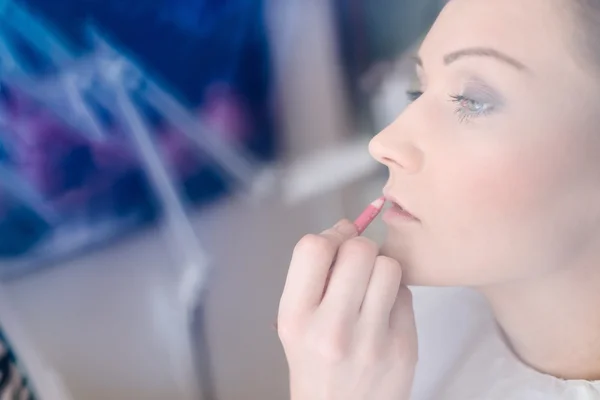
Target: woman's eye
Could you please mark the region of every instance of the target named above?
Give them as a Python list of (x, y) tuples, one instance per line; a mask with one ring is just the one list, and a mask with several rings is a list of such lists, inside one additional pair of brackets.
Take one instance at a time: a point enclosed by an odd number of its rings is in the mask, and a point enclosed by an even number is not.
[(489, 114), (493, 110), (493, 106), (491, 104), (482, 102), (466, 97), (462, 95), (451, 95), (451, 101), (457, 104), (456, 112), (461, 122), (464, 122), (471, 118), (483, 116)]
[(422, 96), (423, 92), (421, 91), (407, 91), (406, 93), (409, 101), (412, 102), (416, 101), (418, 98)]
[[(472, 99), (463, 95), (450, 95), (451, 101), (457, 104), (455, 112), (458, 115), (461, 122), (465, 122), (472, 118), (486, 115), (492, 112), (494, 108), (492, 104)], [(406, 91), (408, 101), (413, 102), (419, 99), (423, 95), (423, 91), (415, 91)]]

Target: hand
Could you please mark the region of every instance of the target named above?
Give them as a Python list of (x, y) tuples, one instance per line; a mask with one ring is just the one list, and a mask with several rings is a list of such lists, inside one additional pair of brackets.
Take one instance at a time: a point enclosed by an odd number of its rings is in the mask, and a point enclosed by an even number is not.
[(417, 357), (417, 339), (410, 291), (401, 284), (401, 268), (395, 260), (378, 255), (378, 247), (370, 240), (357, 236), (356, 229), (350, 221), (342, 221), (334, 227), (318, 235), (306, 235), (295, 247), (279, 309), (278, 331), (289, 364), (291, 400), (407, 400), (410, 395)]

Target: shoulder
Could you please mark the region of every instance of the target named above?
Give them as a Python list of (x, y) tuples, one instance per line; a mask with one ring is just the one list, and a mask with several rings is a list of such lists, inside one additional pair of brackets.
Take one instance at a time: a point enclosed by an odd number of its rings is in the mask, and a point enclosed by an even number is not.
[(415, 314), (419, 341), (419, 362), (416, 374), (412, 399), (419, 400), (431, 398), (447, 377), (469, 350), (469, 344), (478, 339), (482, 332), (488, 331), (487, 327), (494, 324), (493, 317), (484, 298), (473, 290), (462, 288), (425, 288), (418, 287), (410, 289), (413, 293)]
[(463, 289), (418, 288), (413, 290), (417, 328), (419, 336), (419, 360), (412, 399), (417, 400), (448, 399), (473, 400), (477, 399), (528, 400), (535, 398), (547, 400), (570, 399), (574, 400), (600, 399), (600, 381), (593, 382), (578, 380), (571, 381), (563, 380), (543, 374), (533, 370), (521, 363), (506, 345), (499, 334), (492, 314), (485, 299), (474, 291)]

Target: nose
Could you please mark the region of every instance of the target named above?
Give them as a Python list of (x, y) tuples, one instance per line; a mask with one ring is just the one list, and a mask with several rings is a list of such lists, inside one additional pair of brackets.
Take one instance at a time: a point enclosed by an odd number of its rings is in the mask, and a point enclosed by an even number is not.
[(391, 169), (401, 169), (404, 173), (413, 174), (418, 173), (422, 168), (424, 161), (424, 155), (422, 151), (410, 138), (405, 132), (403, 135), (402, 129), (396, 121), (375, 136), (369, 143), (369, 151), (371, 155), (375, 160)]

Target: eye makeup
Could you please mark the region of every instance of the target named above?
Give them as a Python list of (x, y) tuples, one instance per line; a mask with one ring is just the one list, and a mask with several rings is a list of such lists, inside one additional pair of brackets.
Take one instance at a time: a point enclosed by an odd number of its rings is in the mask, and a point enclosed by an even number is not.
[[(449, 100), (455, 104), (455, 113), (459, 118), (459, 122), (466, 122), (473, 118), (486, 116), (499, 110), (504, 106), (505, 102), (504, 97), (498, 92), (490, 86), (483, 82), (481, 79), (472, 77), (465, 82), (458, 94), (449, 94)], [(419, 90), (411, 90), (406, 92), (409, 101), (413, 102), (419, 99), (423, 95), (423, 91)]]
[(486, 116), (497, 111), (502, 108), (505, 102), (502, 96), (495, 90), (478, 78), (473, 78), (466, 81), (460, 94), (450, 95), (450, 100), (456, 104), (455, 112), (458, 116), (460, 122), (466, 122), (471, 119)]

